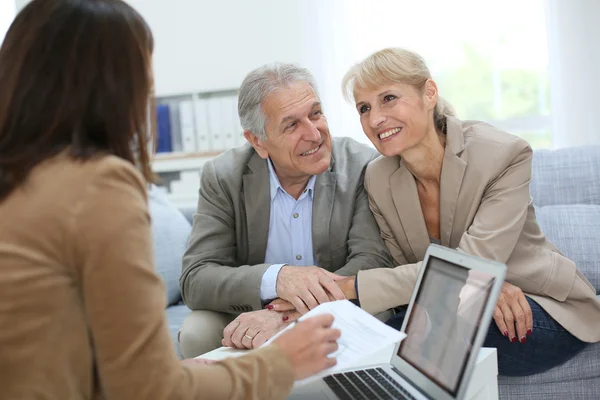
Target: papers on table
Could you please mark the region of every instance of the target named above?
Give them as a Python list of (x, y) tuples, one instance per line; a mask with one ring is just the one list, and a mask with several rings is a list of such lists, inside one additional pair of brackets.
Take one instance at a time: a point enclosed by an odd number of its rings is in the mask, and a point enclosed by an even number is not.
[[(376, 318), (347, 300), (342, 300), (322, 304), (310, 311), (299, 319), (299, 321), (321, 314), (331, 314), (335, 317), (332, 327), (341, 330), (341, 336), (338, 340), (339, 349), (330, 356), (337, 358), (337, 364), (333, 367), (322, 372), (308, 380), (327, 375), (337, 371), (356, 366), (359, 360), (367, 358), (383, 349), (401, 341), (406, 335), (384, 324)], [(269, 340), (263, 345), (268, 345), (282, 333), (296, 325), (292, 324)]]

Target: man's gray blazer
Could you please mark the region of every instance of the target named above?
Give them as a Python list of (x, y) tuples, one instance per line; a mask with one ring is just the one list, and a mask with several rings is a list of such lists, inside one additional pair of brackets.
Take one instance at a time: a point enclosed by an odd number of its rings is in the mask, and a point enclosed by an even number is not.
[[(249, 144), (223, 153), (205, 164), (202, 171), (198, 206), (188, 247), (183, 259), (183, 268), (180, 283), (184, 303), (193, 310), (203, 309), (231, 313), (238, 313), (261, 309), (260, 287), (263, 275), (269, 266), (265, 261), (270, 215), (270, 183), (267, 163)], [(363, 184), (364, 172), (368, 163), (379, 155), (376, 151), (349, 138), (333, 138), (331, 168), (316, 177), (313, 201), (312, 228), (314, 254), (317, 266), (342, 275), (355, 275), (359, 270), (394, 266), (390, 254), (381, 238), (379, 229), (369, 208), (368, 197)]]

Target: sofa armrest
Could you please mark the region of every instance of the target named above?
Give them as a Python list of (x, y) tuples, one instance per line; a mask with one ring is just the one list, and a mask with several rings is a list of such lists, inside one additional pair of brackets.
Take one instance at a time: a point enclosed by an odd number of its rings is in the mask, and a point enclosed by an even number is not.
[(193, 224), (193, 217), (194, 213), (198, 210), (194, 207), (185, 207), (179, 209), (180, 211), (190, 223), (191, 224)]

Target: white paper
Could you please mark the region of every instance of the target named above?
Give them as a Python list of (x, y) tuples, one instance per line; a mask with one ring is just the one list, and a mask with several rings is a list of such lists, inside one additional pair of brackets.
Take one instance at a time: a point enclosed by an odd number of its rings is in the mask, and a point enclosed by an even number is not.
[[(365, 359), (387, 347), (400, 342), (406, 335), (388, 326), (376, 318), (347, 300), (342, 300), (322, 304), (302, 316), (299, 321), (321, 314), (331, 314), (335, 317), (332, 327), (341, 331), (341, 335), (338, 341), (339, 350), (329, 356), (337, 359), (336, 365), (308, 379), (310, 380), (327, 375), (335, 372), (356, 366), (358, 360)], [(293, 324), (277, 334), (263, 345), (268, 345), (281, 334), (294, 326)]]

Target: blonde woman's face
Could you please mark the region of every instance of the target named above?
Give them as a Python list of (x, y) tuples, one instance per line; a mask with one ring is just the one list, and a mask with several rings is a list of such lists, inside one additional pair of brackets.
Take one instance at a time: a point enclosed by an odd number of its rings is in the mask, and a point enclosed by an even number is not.
[(401, 154), (407, 150), (416, 146), (421, 142), (432, 128), (432, 117), (437, 97), (437, 91), (434, 86), (434, 94), (433, 97), (427, 83), (423, 94), (410, 85), (395, 83), (370, 89), (357, 89), (354, 93), (356, 108), (359, 114), (362, 127), (364, 132), (380, 153), (387, 157)]

